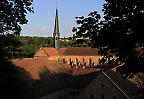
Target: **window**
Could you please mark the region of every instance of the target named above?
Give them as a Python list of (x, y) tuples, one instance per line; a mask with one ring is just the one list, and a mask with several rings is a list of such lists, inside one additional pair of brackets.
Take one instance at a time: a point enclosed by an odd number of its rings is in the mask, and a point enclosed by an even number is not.
[(77, 95), (76, 94), (74, 90), (73, 92), (73, 96)]
[(81, 94), (79, 93), (81, 92), (77, 91), (77, 95)]
[(104, 99), (104, 94), (101, 94), (101, 99)]
[(90, 96), (90, 99), (94, 99), (94, 95), (92, 93)]
[(69, 95), (72, 96), (72, 91), (69, 91)]
[(64, 92), (63, 95), (64, 98), (68, 97), (67, 96), (66, 92)]
[(104, 84), (102, 82), (101, 85), (102, 89), (104, 86)]
[(116, 96), (113, 96), (113, 99), (117, 99)]
[(62, 99), (62, 95), (60, 95), (59, 94), (58, 99)]

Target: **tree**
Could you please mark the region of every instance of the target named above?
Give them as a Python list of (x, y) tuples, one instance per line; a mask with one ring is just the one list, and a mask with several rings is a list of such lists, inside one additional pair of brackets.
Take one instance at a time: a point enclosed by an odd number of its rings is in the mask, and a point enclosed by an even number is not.
[[(32, 97), (26, 92), (28, 92), (27, 87), (27, 83), (24, 77), (24, 76), (29, 78), (29, 76), (26, 76), (25, 72), (21, 69), (19, 69), (10, 62), (11, 58), (16, 54), (17, 54), (18, 49), (17, 48), (20, 44), (20, 43), (14, 34), (17, 35), (19, 35), (21, 31), (21, 25), (25, 24), (29, 21), (26, 18), (26, 14), (29, 12), (33, 12), (32, 10), (33, 8), (31, 7), (32, 1), (33, 0), (0, 0), (0, 89), (1, 87), (0, 94), (1, 92), (0, 97), (2, 99), (29, 99)], [(22, 76), (23, 74), (23, 78)]]
[(7, 35), (0, 35), (0, 46), (1, 44), (0, 51), (0, 60), (7, 60), (12, 58), (12, 57), (17, 55), (17, 52), (19, 52), (19, 48), (18, 48), (21, 44), (21, 42), (17, 40), (17, 38), (13, 35), (9, 35), (11, 34)]
[(22, 44), (18, 47), (20, 51), (16, 56), (17, 58), (21, 58), (28, 57), (26, 58), (30, 57), (34, 57), (34, 55), (40, 48), (41, 47), (53, 47), (53, 38), (51, 37), (39, 37), (33, 36), (35, 37), (25, 36), (19, 36), (18, 39), (20, 42)]
[(13, 54), (18, 51), (17, 47), (21, 44), (20, 43), (17, 38), (13, 36), (13, 34), (18, 35), (20, 34), (21, 30), (21, 25), (25, 24), (29, 21), (26, 18), (26, 14), (29, 12), (33, 12), (33, 9), (31, 5), (33, 1), (34, 0), (1, 0), (0, 3), (0, 39), (1, 37), (0, 41), (1, 47), (0, 49), (1, 55), (0, 57), (3, 58), (11, 59), (10, 58), (15, 55)]
[(114, 54), (117, 58), (113, 62), (125, 64), (119, 68), (117, 69), (126, 74), (135, 73), (140, 71), (144, 72), (144, 66), (143, 68), (144, 62), (144, 49), (143, 51), (144, 43), (143, 34), (144, 30), (142, 26), (144, 26), (144, 1), (142, 0), (105, 0), (105, 4), (103, 5), (103, 9), (104, 15), (103, 19), (100, 19), (99, 15), (95, 12), (91, 12), (88, 18), (84, 18), (78, 17), (77, 22), (80, 26), (76, 28), (74, 28), (74, 32), (78, 35), (83, 36), (87, 36), (91, 37), (91, 41), (93, 45), (93, 47), (96, 47), (100, 49), (100, 54), (104, 56), (105, 59), (112, 57)]
[(6, 34), (11, 32), (17, 34), (15, 35), (19, 35), (19, 34), (21, 30), (21, 26), (19, 26), (25, 24), (29, 21), (26, 18), (26, 14), (29, 12), (27, 11), (32, 12), (33, 12), (31, 5), (33, 1), (34, 0), (1, 0), (0, 3), (0, 33), (4, 34), (5, 32)]

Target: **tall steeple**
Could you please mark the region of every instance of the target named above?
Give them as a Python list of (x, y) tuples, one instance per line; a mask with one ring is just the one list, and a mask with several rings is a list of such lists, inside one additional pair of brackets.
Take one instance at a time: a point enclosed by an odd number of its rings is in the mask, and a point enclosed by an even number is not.
[(55, 20), (55, 24), (53, 36), (54, 40), (54, 48), (60, 48), (60, 39), (59, 26), (58, 13), (58, 7), (56, 7), (56, 13)]

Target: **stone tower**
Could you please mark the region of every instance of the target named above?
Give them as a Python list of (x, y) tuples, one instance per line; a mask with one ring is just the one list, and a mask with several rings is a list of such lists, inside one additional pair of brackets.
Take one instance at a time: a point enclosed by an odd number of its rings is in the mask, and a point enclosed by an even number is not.
[(56, 49), (60, 48), (60, 39), (59, 26), (58, 13), (58, 9), (56, 7), (56, 13), (55, 20), (55, 24), (53, 36), (54, 40), (54, 48), (58, 48)]

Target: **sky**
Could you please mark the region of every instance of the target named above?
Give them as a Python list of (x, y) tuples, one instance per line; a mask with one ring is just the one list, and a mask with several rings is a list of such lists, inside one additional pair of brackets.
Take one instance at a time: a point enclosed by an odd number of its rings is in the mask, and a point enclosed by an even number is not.
[[(24, 36), (34, 36), (47, 37), (52, 36), (54, 30), (54, 26), (56, 5), (56, 0), (34, 0), (33, 5), (32, 5), (34, 8), (34, 14), (30, 13), (29, 12), (27, 16), (28, 22), (28, 24), (22, 26), (22, 31), (21, 35)], [(102, 15), (102, 5), (104, 4), (104, 0), (58, 0), (58, 5), (59, 23), (60, 33), (61, 37), (68, 37), (73, 35), (72, 30), (73, 27), (76, 26), (77, 26), (75, 17), (80, 16), (86, 16), (92, 11), (96, 11)]]

